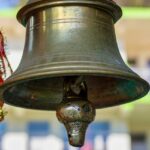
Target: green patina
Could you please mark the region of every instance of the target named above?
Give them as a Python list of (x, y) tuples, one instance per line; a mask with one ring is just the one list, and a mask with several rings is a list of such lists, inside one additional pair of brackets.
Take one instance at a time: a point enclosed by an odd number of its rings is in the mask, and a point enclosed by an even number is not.
[(138, 86), (135, 81), (125, 81), (127, 80), (119, 82), (117, 86), (119, 88), (117, 88), (119, 92), (120, 90), (120, 93), (124, 94), (126, 97), (126, 95), (131, 98), (135, 98), (136, 94), (136, 87)]
[[(142, 104), (146, 105), (150, 105), (150, 93), (148, 94), (144, 97), (140, 99), (139, 99), (136, 101), (135, 101), (122, 105), (122, 108), (129, 111), (133, 109), (134, 109), (135, 105)], [(130, 97), (134, 97), (135, 95), (135, 93), (131, 91), (135, 91), (136, 83), (134, 82), (127, 82), (129, 83), (125, 83), (123, 87), (123, 89), (121, 88), (119, 88), (125, 91), (126, 91), (126, 95), (127, 93)]]

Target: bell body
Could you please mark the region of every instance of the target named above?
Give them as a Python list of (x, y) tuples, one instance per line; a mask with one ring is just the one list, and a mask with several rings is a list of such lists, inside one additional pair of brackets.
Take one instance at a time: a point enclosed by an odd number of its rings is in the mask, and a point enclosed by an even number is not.
[(51, 0), (44, 1), (40, 0), (38, 1), (34, 0), (29, 2), (26, 6), (19, 11), (18, 15), (18, 19), (26, 28), (26, 39), (24, 51), (21, 63), (16, 71), (5, 83), (1, 90), (1, 95), (6, 103), (21, 107), (34, 109), (49, 110), (55, 110), (62, 101), (63, 97), (63, 87), (64, 77), (69, 76), (83, 76), (84, 80), (86, 83), (88, 91), (88, 99), (96, 108), (100, 108), (117, 105), (129, 102), (142, 97), (149, 91), (149, 86), (147, 82), (142, 79), (125, 65), (120, 55), (117, 44), (114, 28), (114, 24), (121, 16), (121, 9), (113, 2), (108, 0), (84, 1), (49, 1)]

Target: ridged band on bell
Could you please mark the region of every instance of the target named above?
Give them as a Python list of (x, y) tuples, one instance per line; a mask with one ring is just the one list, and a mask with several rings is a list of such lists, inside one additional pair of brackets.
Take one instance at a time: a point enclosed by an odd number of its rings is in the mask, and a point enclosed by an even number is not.
[(58, 104), (60, 104), (63, 98), (63, 84), (65, 76), (83, 76), (88, 89), (88, 100), (97, 108), (112, 106), (129, 102), (142, 97), (149, 91), (149, 84), (128, 68), (121, 58), (118, 48), (114, 28), (114, 23), (120, 18), (122, 13), (120, 7), (110, 0), (77, 0), (73, 1), (65, 0), (56, 1), (48, 0), (32, 0), (23, 8), (18, 12), (18, 19), (22, 24), (26, 26), (26, 39), (24, 51), (21, 63), (16, 71), (5, 83), (3, 87), (1, 87), (1, 94), (6, 102), (13, 105), (27, 108), (47, 110), (55, 110)]

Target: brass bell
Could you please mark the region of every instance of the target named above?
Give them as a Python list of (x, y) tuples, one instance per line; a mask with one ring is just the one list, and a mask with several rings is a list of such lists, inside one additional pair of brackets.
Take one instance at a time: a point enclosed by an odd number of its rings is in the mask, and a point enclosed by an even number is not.
[(82, 126), (86, 131), (86, 128), (90, 122), (94, 120), (95, 109), (124, 104), (140, 98), (147, 94), (149, 90), (149, 84), (141, 78), (129, 68), (125, 64), (122, 59), (118, 49), (114, 28), (114, 23), (118, 21), (122, 14), (121, 8), (116, 3), (111, 0), (57, 0), (53, 1), (49, 0), (30, 0), (19, 12), (17, 16), (18, 20), (26, 27), (26, 39), (23, 57), (19, 67), (16, 71), (5, 83), (1, 88), (1, 95), (6, 103), (16, 106), (33, 109), (48, 110), (57, 110), (57, 116), (60, 121), (64, 123), (67, 129), (70, 143), (75, 146), (82, 146), (84, 142), (84, 137), (82, 133)]

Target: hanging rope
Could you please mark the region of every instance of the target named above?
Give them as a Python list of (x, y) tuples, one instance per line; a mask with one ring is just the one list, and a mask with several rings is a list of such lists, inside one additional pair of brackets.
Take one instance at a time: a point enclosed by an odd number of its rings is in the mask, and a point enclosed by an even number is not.
[[(0, 86), (3, 85), (4, 81), (4, 77), (5, 79), (7, 75), (7, 71), (6, 71), (8, 68), (11, 74), (13, 72), (10, 64), (6, 55), (5, 50), (4, 37), (1, 31), (0, 32)], [(0, 122), (4, 120), (4, 116), (8, 113), (7, 112), (3, 110), (4, 102), (3, 100), (0, 100)]]

